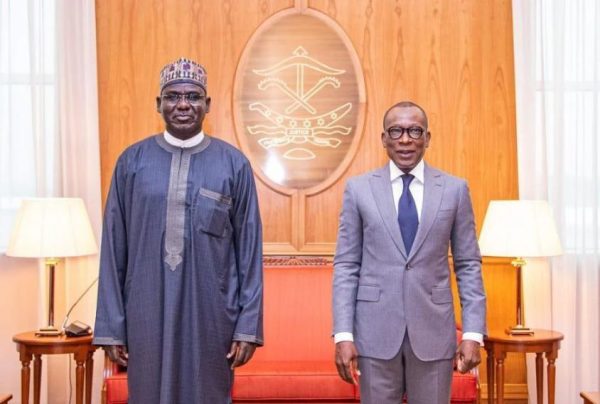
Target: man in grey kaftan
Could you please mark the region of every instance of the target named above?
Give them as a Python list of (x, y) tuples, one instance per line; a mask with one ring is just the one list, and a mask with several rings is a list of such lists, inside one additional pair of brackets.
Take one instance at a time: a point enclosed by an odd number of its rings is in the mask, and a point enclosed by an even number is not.
[(203, 67), (183, 58), (164, 68), (161, 74), (161, 95), (157, 99), (157, 108), (164, 118), (167, 130), (130, 146), (119, 158), (114, 173), (105, 211), (101, 251), (100, 276), (94, 343), (105, 347), (112, 359), (128, 366), (129, 404), (228, 403), (233, 379), (232, 369), (247, 362), (258, 345), (262, 345), (262, 241), (261, 224), (253, 175), (249, 162), (237, 149), (222, 141), (204, 134), (201, 129), (203, 119), (210, 106), (210, 98), (206, 96), (206, 76)]

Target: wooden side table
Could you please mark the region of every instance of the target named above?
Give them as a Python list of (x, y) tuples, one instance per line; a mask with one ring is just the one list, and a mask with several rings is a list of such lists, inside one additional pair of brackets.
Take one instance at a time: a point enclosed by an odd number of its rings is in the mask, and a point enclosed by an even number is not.
[(600, 392), (581, 392), (580, 395), (583, 399), (583, 403), (586, 404), (600, 404)]
[(543, 404), (543, 363), (542, 354), (544, 354), (548, 363), (547, 367), (548, 377), (548, 404), (555, 404), (555, 364), (560, 346), (560, 341), (565, 337), (561, 333), (549, 330), (534, 329), (534, 335), (507, 335), (504, 331), (492, 332), (484, 338), (484, 345), (487, 355), (488, 403), (494, 403), (494, 385), (496, 390), (497, 403), (504, 404), (504, 363), (507, 352), (536, 353), (536, 376), (537, 404)]
[(93, 354), (96, 349), (92, 344), (92, 336), (74, 337), (67, 337), (63, 335), (52, 337), (37, 337), (34, 332), (26, 332), (13, 336), (22, 364), (21, 375), (21, 395), (23, 404), (29, 404), (30, 366), (30, 362), (34, 357), (34, 377), (33, 400), (34, 404), (40, 403), (41, 370), (42, 363), (41, 355), (58, 354), (74, 354), (74, 359), (76, 363), (76, 404), (83, 404), (84, 388), (84, 373), (85, 375), (85, 395), (87, 404), (91, 404), (91, 394), (93, 370)]

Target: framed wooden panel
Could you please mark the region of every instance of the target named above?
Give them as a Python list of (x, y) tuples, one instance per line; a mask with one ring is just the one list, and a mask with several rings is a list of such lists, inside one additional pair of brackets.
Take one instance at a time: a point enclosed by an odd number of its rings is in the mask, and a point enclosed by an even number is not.
[[(275, 240), (265, 239), (266, 253), (313, 253), (330, 254), (333, 250), (332, 239), (321, 231), (317, 240), (307, 240), (307, 235), (314, 235), (308, 224), (307, 199), (324, 192), (337, 182), (353, 160), (363, 131), (365, 104), (365, 89), (360, 61), (347, 36), (331, 18), (297, 3), (296, 7), (279, 12), (261, 24), (249, 40), (238, 64), (234, 83), (233, 112), (238, 143), (252, 162), (257, 178), (278, 195), (277, 199), (288, 199), (293, 209), (284, 220), (290, 223), (292, 235), (283, 245), (266, 221), (265, 234), (275, 234)], [(326, 209), (312, 217), (322, 216)]]

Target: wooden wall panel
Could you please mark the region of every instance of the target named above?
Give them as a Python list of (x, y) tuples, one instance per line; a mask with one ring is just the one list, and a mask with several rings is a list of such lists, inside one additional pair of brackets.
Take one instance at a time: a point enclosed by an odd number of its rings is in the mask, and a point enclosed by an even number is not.
[[(337, 230), (337, 219), (345, 178), (384, 165), (386, 158), (380, 140), (382, 115), (397, 100), (412, 99), (428, 110), (432, 140), (425, 159), (430, 163), (456, 175), (467, 178), (470, 182), (477, 223), (480, 228), (489, 199), (517, 197), (513, 62), (510, 1), (382, 1), (354, 0), (350, 8), (344, 1), (316, 0), (307, 3), (308, 7), (322, 12), (335, 20), (350, 38), (361, 60), (367, 92), (367, 112), (363, 138), (353, 162), (339, 182), (316, 194), (307, 196), (305, 205), (296, 207), (321, 220), (305, 222), (300, 230), (306, 243), (324, 243), (332, 247)], [(164, 63), (185, 54), (204, 63), (209, 71), (209, 92), (213, 99), (212, 109), (207, 117), (206, 130), (236, 145), (231, 107), (232, 85), (237, 64), (246, 43), (258, 26), (276, 12), (293, 6), (293, 1), (224, 1), (216, 4), (206, 1), (108, 1), (97, 2), (98, 48), (102, 174), (102, 187), (105, 195), (116, 157), (129, 144), (162, 129), (161, 119), (155, 110), (158, 72)], [(266, 243), (289, 244), (288, 253), (311, 252), (298, 243), (298, 235), (289, 232), (297, 210), (281, 211), (284, 196), (263, 184), (260, 188)], [(333, 253), (328, 246), (322, 253)]]
[[(173, 0), (97, 0), (96, 6), (100, 118), (100, 134), (102, 184), (103, 196), (107, 193), (111, 175), (116, 159), (125, 147), (149, 135), (163, 130), (162, 120), (155, 107), (155, 98), (158, 93), (158, 74), (163, 65), (182, 56), (186, 56), (201, 62), (208, 70), (208, 89), (213, 101), (205, 125), (206, 131), (233, 144), (236, 143), (232, 119), (231, 94), (237, 62), (248, 38), (265, 19), (279, 11), (293, 6), (293, 0), (247, 0), (243, 1)], [(265, 192), (268, 199), (276, 198), (276, 194)], [(275, 225), (275, 230), (280, 231), (280, 227)]]
[(431, 164), (469, 180), (477, 223), (480, 229), (489, 199), (514, 198), (517, 194), (514, 81), (512, 45), (512, 26), (510, 1), (381, 1), (355, 0), (350, 8), (344, 1), (311, 0), (308, 5), (325, 13), (336, 20), (350, 37), (361, 58), (366, 81), (368, 110), (363, 144), (349, 174), (360, 173), (379, 165), (386, 160), (380, 141), (383, 114), (389, 106), (400, 100), (410, 99), (422, 105), (428, 111), (432, 140), (425, 158)]
[[(488, 313), (487, 320), (488, 329), (502, 332), (509, 326), (516, 324), (516, 272), (508, 259), (492, 258), (483, 258), (483, 273), (484, 287), (486, 292)], [(526, 372), (524, 355), (520, 354), (509, 353), (505, 365), (505, 383), (512, 385), (522, 385), (526, 379)], [(456, 282), (453, 277), (452, 287), (454, 299), (455, 312), (459, 323), (461, 310), (458, 298)], [(482, 349), (482, 364), (479, 368), (481, 383), (487, 383), (486, 354)], [(513, 387), (512, 398), (524, 398), (522, 394), (515, 394), (515, 390), (526, 394), (526, 387)]]
[[(352, 0), (298, 0), (296, 5), (319, 11), (336, 21), (352, 42), (363, 69), (367, 99), (363, 135), (354, 159), (340, 179), (322, 191), (293, 198), (276, 191), (257, 180), (267, 254), (333, 254), (345, 179), (378, 167), (387, 161), (380, 139), (383, 113), (392, 103), (408, 98), (422, 105), (428, 111), (432, 140), (426, 158), (428, 163), (469, 180), (478, 229), (480, 229), (489, 200), (517, 198), (517, 177), (511, 0)], [(115, 161), (125, 146), (163, 129), (160, 117), (155, 110), (159, 71), (164, 64), (181, 56), (188, 56), (203, 63), (208, 71), (208, 89), (213, 101), (205, 126), (205, 131), (236, 145), (232, 108), (233, 83), (237, 65), (247, 42), (258, 27), (272, 15), (295, 5), (293, 0), (226, 0), (217, 2), (206, 0), (98, 0), (96, 4), (99, 88), (102, 191), (106, 195)], [(514, 322), (514, 273), (507, 260), (485, 260), (484, 279), (488, 295), (488, 324), (491, 329), (500, 329)], [(507, 362), (509, 383), (521, 387), (526, 379), (522, 356), (514, 356)]]

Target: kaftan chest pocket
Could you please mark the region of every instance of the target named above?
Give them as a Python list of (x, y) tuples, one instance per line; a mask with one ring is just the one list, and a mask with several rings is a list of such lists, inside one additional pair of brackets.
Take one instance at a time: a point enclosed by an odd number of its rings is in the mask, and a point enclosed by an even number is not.
[(195, 229), (204, 233), (220, 238), (224, 237), (231, 232), (230, 212), (232, 205), (232, 200), (229, 196), (204, 188), (200, 188), (194, 200), (192, 208), (193, 224)]

